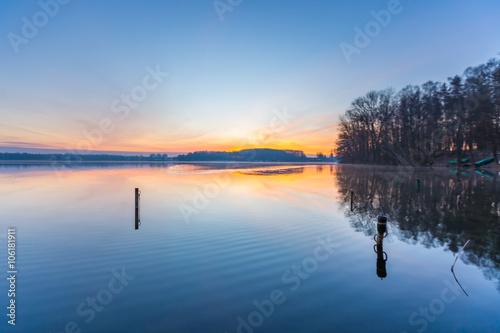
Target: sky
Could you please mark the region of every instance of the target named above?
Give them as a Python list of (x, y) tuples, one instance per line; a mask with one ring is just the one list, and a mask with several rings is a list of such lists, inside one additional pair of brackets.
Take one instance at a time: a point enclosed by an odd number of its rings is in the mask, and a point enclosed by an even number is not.
[(14, 1), (0, 0), (0, 150), (45, 148), (80, 153), (100, 151), (157, 152), (179, 153), (200, 150), (233, 150), (247, 148), (299, 149), (308, 154), (329, 153), (334, 148), (338, 118), (354, 99), (370, 91), (392, 87), (397, 90), (409, 84), (419, 85), (429, 80), (442, 81), (500, 54), (500, 2), (493, 0), (466, 1), (384, 0), (333, 1), (329, 0), (176, 0), (127, 1), (68, 0)]

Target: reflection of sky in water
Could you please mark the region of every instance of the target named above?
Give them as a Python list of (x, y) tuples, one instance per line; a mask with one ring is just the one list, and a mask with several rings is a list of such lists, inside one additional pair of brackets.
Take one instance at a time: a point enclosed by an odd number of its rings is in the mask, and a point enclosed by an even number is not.
[[(26, 331), (62, 331), (65, 323), (73, 319), (85, 333), (107, 331), (140, 332), (236, 332), (238, 316), (245, 317), (255, 309), (252, 301), (268, 299), (272, 289), (282, 289), (287, 299), (255, 332), (330, 332), (334, 330), (354, 332), (415, 332), (421, 325), (411, 326), (408, 321), (410, 315), (441, 295), (446, 280), (454, 284), (450, 269), (454, 256), (447, 244), (454, 230), (461, 234), (452, 240), (461, 246), (463, 236), (474, 238), (455, 268), (456, 275), (470, 296), (461, 295), (427, 326), (426, 332), (480, 331), (489, 332), (499, 327), (498, 244), (478, 244), (490, 231), (493, 213), (481, 211), (477, 194), (487, 190), (491, 201), (499, 196), (493, 181), (472, 173), (462, 186), (464, 210), (453, 209), (456, 188), (451, 176), (421, 173), (422, 187), (417, 196), (415, 188), (401, 185), (386, 186), (386, 178), (344, 167), (284, 166), (169, 165), (152, 167), (114, 166), (65, 170), (60, 178), (50, 168), (0, 169), (2, 211), (2, 241), (8, 225), (18, 229), (19, 297), (19, 329)], [(111, 276), (111, 269), (122, 267), (137, 278), (88, 324), (74, 311), (77, 306), (106, 286)], [(312, 255), (318, 240), (329, 237), (337, 247), (329, 259), (323, 262), (293, 292), (282, 277), (285, 272)], [(383, 211), (389, 216), (388, 233), (382, 248), (387, 254), (387, 278), (381, 282), (376, 273), (376, 255), (373, 251), (376, 215)], [(193, 206), (193, 199), (208, 190), (212, 194), (187, 224), (179, 209), (183, 205)], [(134, 231), (134, 187), (141, 188), (141, 228)], [(478, 214), (474, 235), (464, 219)], [(355, 210), (350, 212), (350, 190), (355, 191)], [(410, 216), (404, 221), (397, 212), (408, 212)], [(473, 260), (482, 250), (481, 265)], [(6, 283), (1, 281), (0, 290), (6, 290)]]

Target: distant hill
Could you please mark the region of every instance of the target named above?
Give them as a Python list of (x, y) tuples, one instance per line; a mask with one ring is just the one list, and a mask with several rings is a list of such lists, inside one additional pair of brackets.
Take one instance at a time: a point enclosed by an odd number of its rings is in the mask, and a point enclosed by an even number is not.
[(228, 161), (251, 162), (302, 162), (314, 160), (306, 156), (303, 151), (295, 150), (283, 150), (264, 148), (257, 148), (255, 149), (246, 149), (234, 152), (216, 151), (199, 151), (177, 156), (174, 160), (183, 161)]

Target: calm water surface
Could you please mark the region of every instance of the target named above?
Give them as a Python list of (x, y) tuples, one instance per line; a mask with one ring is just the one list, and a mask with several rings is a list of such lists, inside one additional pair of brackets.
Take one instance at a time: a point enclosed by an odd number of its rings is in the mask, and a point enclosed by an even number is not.
[[(500, 181), (495, 174), (470, 171), (459, 179), (446, 169), (440, 170), (338, 166), (279, 166), (223, 164), (201, 165), (105, 165), (101, 164), (54, 171), (50, 166), (0, 166), (1, 243), (0, 268), (4, 277), (7, 270), (6, 236), (8, 227), (16, 227), (17, 245), (16, 326), (7, 325), (8, 286), (5, 278), (0, 282), (1, 332), (245, 332), (500, 332)], [(139, 230), (135, 230), (134, 190), (137, 186), (141, 190)], [(377, 232), (377, 217), (381, 213), (388, 218), (387, 233)], [(455, 265), (455, 277), (449, 269), (466, 240), (471, 240)]]

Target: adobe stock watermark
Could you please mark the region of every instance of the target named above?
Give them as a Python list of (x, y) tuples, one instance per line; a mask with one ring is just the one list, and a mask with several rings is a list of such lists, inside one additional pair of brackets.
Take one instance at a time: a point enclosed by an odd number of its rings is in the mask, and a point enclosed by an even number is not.
[(213, 3), (214, 8), (221, 22), (223, 22), (224, 21), (226, 12), (231, 12), (243, 2), (245, 0), (214, 0)]
[(294, 264), (282, 274), (281, 280), (284, 287), (273, 289), (269, 294), (269, 298), (261, 301), (255, 300), (251, 303), (255, 309), (245, 316), (238, 316), (236, 319), (237, 324), (236, 333), (253, 333), (264, 324), (265, 319), (270, 318), (275, 312), (278, 306), (284, 304), (287, 300), (287, 293), (292, 293), (298, 290), (304, 281), (310, 278), (313, 273), (317, 271), (319, 264), (329, 259), (334, 253), (334, 249), (340, 247), (332, 242), (331, 236), (323, 238), (317, 238), (317, 244), (312, 255), (304, 259), (298, 264)]
[(195, 189), (191, 200), (187, 202), (182, 203), (178, 205), (178, 209), (182, 216), (185, 223), (190, 225), (192, 215), (198, 215), (200, 211), (209, 206), (210, 200), (216, 197), (220, 194), (221, 190), (227, 187), (230, 182), (230, 178), (229, 174), (220, 174), (222, 175), (212, 176), (212, 182), (209, 182)]
[(366, 48), (371, 42), (375, 38), (381, 33), (382, 29), (387, 27), (391, 22), (394, 16), (399, 14), (404, 10), (400, 0), (389, 0), (386, 8), (378, 11), (373, 10), (369, 12), (373, 19), (369, 21), (365, 24), (363, 29), (358, 26), (353, 27), (355, 33), (352, 44), (345, 42), (341, 42), (339, 46), (347, 63), (351, 63), (353, 54), (360, 54), (362, 50)]
[[(229, 173), (226, 173), (222, 176), (213, 176), (212, 181), (205, 184), (194, 189), (192, 198), (178, 205), (178, 209), (185, 223), (190, 225), (193, 215), (199, 215), (201, 211), (208, 207), (210, 201), (217, 197), (222, 192), (220, 191), (229, 185), (231, 177)], [(251, 139), (242, 147), (237, 148), (239, 149), (245, 149), (258, 148), (275, 135), (285, 129), (286, 127), (295, 116), (288, 113), (285, 107), (281, 109), (275, 108), (267, 126), (257, 132), (255, 139)], [(256, 157), (255, 152), (252, 152), (243, 162), (254, 162)]]
[[(431, 133), (430, 138), (425, 138), (418, 146), (418, 153), (422, 156), (433, 159), (436, 152), (432, 147), (437, 147), (443, 144), (452, 138), (457, 132), (462, 131), (463, 121), (459, 118), (443, 127), (434, 129)], [(397, 172), (390, 173), (386, 174), (386, 179), (393, 185), (407, 181), (409, 175), (414, 172), (416, 165), (419, 165), (419, 162), (415, 160), (413, 155), (406, 157), (394, 149), (384, 149), (386, 153), (392, 156), (398, 160)], [(481, 95), (479, 91), (473, 91), (475, 92), (463, 100), (462, 104), (455, 104), (453, 107), (453, 114), (464, 114), (465, 112), (472, 113), (476, 112), (481, 105), (481, 102), (488, 100), (489, 96), (487, 93)]]
[(137, 109), (140, 105), (149, 95), (153, 91), (159, 87), (170, 74), (161, 70), (159, 63), (155, 68), (148, 66), (145, 69), (146, 73), (142, 79), (141, 83), (133, 87), (129, 93), (124, 93), (118, 98), (113, 99), (110, 104), (110, 114), (103, 117), (96, 123), (94, 127), (89, 129), (85, 128), (82, 132), (84, 139), (80, 140), (75, 148), (67, 146), (66, 150), (70, 159), (66, 161), (61, 161), (53, 160), (51, 164), (52, 168), (56, 173), (59, 179), (61, 179), (61, 170), (67, 165), (77, 163), (81, 163), (82, 159), (80, 155), (92, 152), (92, 151), (103, 143), (105, 136), (111, 134), (115, 129), (117, 124), (125, 120), (130, 115), (131, 111)]
[[(438, 316), (444, 313), (447, 304), (451, 304), (456, 301), (457, 297), (462, 294), (461, 290), (446, 279), (443, 282), (445, 286), (438, 297), (430, 301), (428, 305), (419, 307), (418, 312), (416, 311), (409, 315), (408, 322), (411, 326), (416, 328), (416, 332), (423, 333), (427, 329), (428, 325), (436, 320)], [(402, 331), (399, 333), (408, 333), (408, 331)]]
[[(120, 273), (115, 269), (110, 270), (113, 276), (107, 283), (107, 287), (99, 290), (95, 295), (95, 297), (88, 297), (78, 305), (75, 310), (76, 314), (81, 317), (84, 323), (89, 324), (96, 318), (97, 314), (103, 311), (113, 300), (115, 296), (123, 292), (124, 289), (129, 285), (130, 281), (134, 280), (136, 276), (129, 275), (125, 272), (125, 268), (122, 268)], [(56, 332), (59, 333), (81, 333), (83, 323), (78, 324), (77, 322), (72, 320), (67, 322), (64, 326), (63, 330)]]
[[(389, 149), (385, 149), (385, 152), (397, 159), (398, 164), (396, 172), (388, 173), (385, 176), (392, 186), (396, 185), (398, 183), (403, 183), (407, 181), (409, 175), (413, 173), (419, 163), (415, 160), (413, 155), (406, 157), (394, 150)], [(435, 152), (428, 147), (438, 146), (448, 140), (452, 133), (458, 129), (458, 124), (453, 124), (448, 128), (438, 128), (433, 130), (430, 138), (425, 138), (419, 146), (418, 151), (421, 155), (429, 157), (433, 156)]]
[[(288, 112), (286, 107), (279, 108), (275, 107), (272, 111), (273, 115), (270, 119), (267, 126), (258, 130), (255, 135), (250, 138), (242, 145), (237, 149), (246, 149), (259, 148), (263, 146), (267, 142), (281, 132), (285, 130), (287, 126), (289, 126), (291, 120), (295, 119), (296, 116)], [(250, 162), (254, 161), (256, 157), (254, 152), (245, 162)]]
[(290, 123), (290, 120), (296, 119), (296, 116), (289, 113), (286, 107), (280, 108), (274, 108), (272, 112), (273, 112), (273, 116), (271, 117), (267, 126), (260, 130), (258, 132), (254, 141), (249, 142), (254, 145), (259, 145), (264, 143), (270, 139), (277, 134), (285, 130)]
[(21, 17), (22, 25), (19, 34), (10, 31), (7, 36), (13, 50), (17, 54), (20, 50), (20, 46), (28, 44), (30, 40), (36, 37), (41, 29), (49, 23), (50, 19), (55, 17), (59, 12), (62, 5), (68, 4), (71, 0), (41, 0), (37, 2), (41, 9), (33, 14), (30, 20), (25, 16)]

